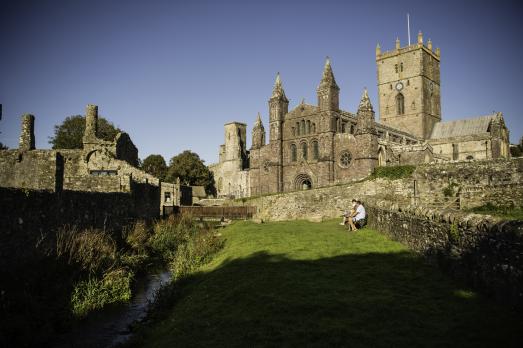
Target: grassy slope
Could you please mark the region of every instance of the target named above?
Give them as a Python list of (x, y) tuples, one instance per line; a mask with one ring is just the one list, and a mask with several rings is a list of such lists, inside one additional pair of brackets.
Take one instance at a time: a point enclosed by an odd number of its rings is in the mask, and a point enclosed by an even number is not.
[(247, 222), (236, 223), (223, 231), (227, 246), (193, 280), (183, 287), (181, 297), (167, 319), (142, 332), (138, 345), (149, 347), (198, 346), (456, 346), (502, 346), (515, 345), (521, 337), (517, 318), (474, 293), (460, 287), (399, 244), (391, 241), (375, 231), (364, 230), (351, 235), (335, 221), (318, 224), (299, 221), (258, 225)]

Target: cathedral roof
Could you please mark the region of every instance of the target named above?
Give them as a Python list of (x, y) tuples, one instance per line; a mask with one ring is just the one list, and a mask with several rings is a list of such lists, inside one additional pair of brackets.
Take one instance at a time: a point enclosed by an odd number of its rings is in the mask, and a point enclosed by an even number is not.
[(482, 116), (474, 118), (435, 123), (430, 139), (440, 139), (478, 134), (487, 133), (490, 123), (495, 119), (502, 117), (500, 113), (494, 113), (494, 114)]

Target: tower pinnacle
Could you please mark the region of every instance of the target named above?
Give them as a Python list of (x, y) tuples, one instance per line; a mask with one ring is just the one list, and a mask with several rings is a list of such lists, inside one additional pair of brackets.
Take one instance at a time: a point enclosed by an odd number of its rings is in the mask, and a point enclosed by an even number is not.
[(288, 102), (288, 101), (285, 95), (282, 84), (279, 72), (278, 71), (276, 78), (271, 98), (281, 98), (284, 100)]
[(327, 55), (321, 82), (319, 88), (330, 86), (328, 87), (334, 87), (338, 89), (340, 89), (339, 88), (336, 83), (333, 73), (331, 65), (330, 59)]

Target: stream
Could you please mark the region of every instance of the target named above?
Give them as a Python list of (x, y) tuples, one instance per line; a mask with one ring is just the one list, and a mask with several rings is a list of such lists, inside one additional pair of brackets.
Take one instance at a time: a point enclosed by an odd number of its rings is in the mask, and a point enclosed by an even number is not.
[(130, 328), (132, 323), (143, 320), (146, 316), (148, 307), (154, 299), (155, 295), (160, 288), (171, 281), (171, 275), (169, 271), (165, 270), (161, 270), (147, 275), (137, 281), (134, 289), (134, 293), (133, 297), (129, 303), (118, 305), (93, 313), (76, 325), (71, 332), (59, 338), (56, 346), (60, 348), (73, 347), (79, 347), (83, 348), (92, 347), (114, 347), (127, 341), (132, 335)]

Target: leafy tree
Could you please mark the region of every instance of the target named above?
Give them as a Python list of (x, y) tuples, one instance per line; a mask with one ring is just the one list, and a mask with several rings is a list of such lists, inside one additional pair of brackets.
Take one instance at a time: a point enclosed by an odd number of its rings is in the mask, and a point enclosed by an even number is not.
[(8, 148), (8, 147), (4, 145), (4, 144), (0, 142), (0, 150), (7, 150)]
[[(68, 116), (60, 125), (55, 125), (54, 130), (54, 136), (49, 138), (49, 143), (52, 144), (52, 149), (80, 149), (84, 146), (82, 140), (85, 129), (85, 119), (82, 115)], [(97, 136), (104, 140), (112, 141), (117, 134), (117, 133), (122, 131), (117, 128), (103, 117), (98, 117), (98, 129)]]
[(152, 154), (144, 159), (141, 167), (144, 171), (164, 181), (167, 174), (167, 165), (162, 155)]
[(176, 178), (180, 178), (182, 184), (194, 186), (204, 186), (207, 194), (215, 195), (216, 191), (213, 173), (205, 166), (203, 162), (197, 154), (188, 150), (186, 150), (180, 154), (171, 158), (169, 165), (166, 181), (175, 182)]

